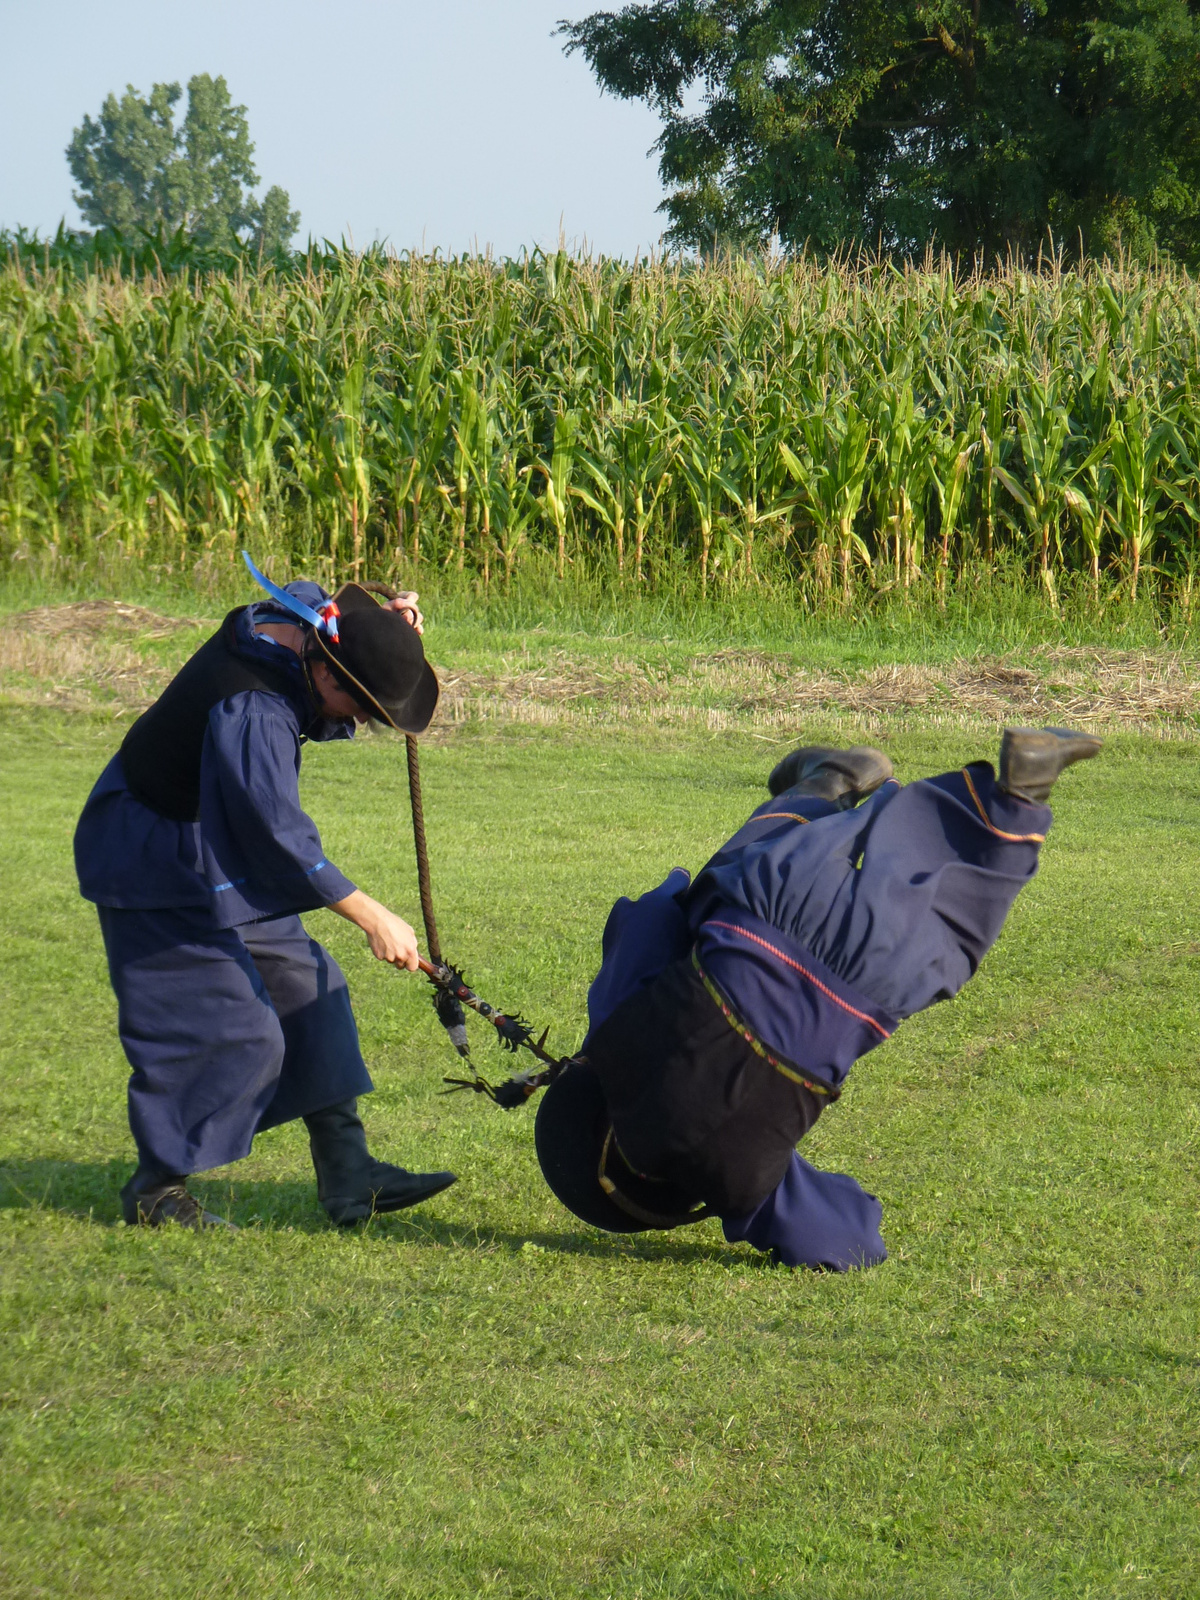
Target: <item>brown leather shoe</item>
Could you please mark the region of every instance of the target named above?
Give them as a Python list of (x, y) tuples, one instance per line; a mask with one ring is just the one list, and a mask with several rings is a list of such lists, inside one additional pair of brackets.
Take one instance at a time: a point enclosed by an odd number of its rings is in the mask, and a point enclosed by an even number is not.
[(121, 1191), (122, 1215), (127, 1225), (156, 1227), (171, 1222), (193, 1230), (215, 1227), (231, 1231), (239, 1231), (236, 1225), (204, 1209), (196, 1198), (188, 1191), (184, 1177), (167, 1177), (146, 1174), (140, 1168)]
[(1057, 779), (1066, 768), (1076, 762), (1093, 758), (1100, 750), (1103, 742), (1099, 737), (1069, 729), (1049, 728), (1010, 728), (1003, 731), (1000, 750), (998, 787), (1011, 795), (1038, 804), (1045, 804)]
[(885, 754), (874, 747), (860, 746), (844, 748), (805, 745), (793, 751), (776, 765), (768, 779), (768, 790), (773, 798), (790, 789), (801, 788), (804, 793), (842, 803), (842, 808), (847, 809), (877, 789), (893, 775), (893, 765)]

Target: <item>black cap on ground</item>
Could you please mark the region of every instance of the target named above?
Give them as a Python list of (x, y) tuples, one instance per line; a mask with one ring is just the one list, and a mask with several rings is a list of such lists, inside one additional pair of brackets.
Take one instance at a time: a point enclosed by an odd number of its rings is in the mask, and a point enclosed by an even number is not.
[[(647, 1179), (631, 1171), (614, 1145), (606, 1101), (597, 1073), (586, 1061), (572, 1063), (546, 1090), (539, 1105), (535, 1127), (535, 1150), (546, 1182), (565, 1208), (592, 1226), (614, 1233), (636, 1233), (656, 1227), (669, 1228), (708, 1214), (693, 1212), (694, 1199), (669, 1184)], [(641, 1216), (625, 1209), (606, 1191), (601, 1180), (602, 1163), (605, 1178)]]

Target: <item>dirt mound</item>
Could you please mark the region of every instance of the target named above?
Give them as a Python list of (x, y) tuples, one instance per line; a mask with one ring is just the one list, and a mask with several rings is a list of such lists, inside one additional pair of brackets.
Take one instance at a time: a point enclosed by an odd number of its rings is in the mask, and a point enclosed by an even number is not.
[(136, 634), (148, 640), (167, 638), (181, 629), (206, 626), (204, 619), (171, 617), (142, 606), (108, 600), (96, 599), (49, 607), (41, 607), (14, 614), (8, 618), (7, 626), (23, 633), (54, 637), (68, 633), (90, 638), (111, 631), (132, 635)]

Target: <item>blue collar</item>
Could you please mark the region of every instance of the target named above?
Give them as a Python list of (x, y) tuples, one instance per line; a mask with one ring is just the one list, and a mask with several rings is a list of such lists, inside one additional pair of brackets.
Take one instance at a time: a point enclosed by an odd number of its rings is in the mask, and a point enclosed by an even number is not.
[[(267, 635), (256, 633), (256, 628), (267, 622), (287, 622), (304, 627), (272, 600), (248, 604), (237, 619), (235, 635), (237, 653), (245, 659), (267, 665), (278, 671), (281, 667), (287, 675), (287, 691), (300, 725), (302, 738), (316, 742), (354, 738), (353, 724), (321, 716), (316, 706), (301, 658), (296, 652)], [(303, 588), (317, 590), (316, 584), (305, 584)]]

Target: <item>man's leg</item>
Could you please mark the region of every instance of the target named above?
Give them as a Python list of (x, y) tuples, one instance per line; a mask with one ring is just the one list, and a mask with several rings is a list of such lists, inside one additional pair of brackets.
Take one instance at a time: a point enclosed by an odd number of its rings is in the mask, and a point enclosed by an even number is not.
[(364, 1061), (345, 977), (334, 957), (306, 931), (298, 915), (247, 924), (237, 930), (278, 1015), (284, 1042), (284, 1057), (274, 1094), (258, 1122), (258, 1132), (371, 1092), (374, 1087)]
[[(805, 746), (791, 752), (773, 769), (768, 781), (771, 798), (757, 807), (741, 827), (706, 864), (698, 877), (740, 860), (745, 847), (761, 843), (774, 833), (787, 833), (795, 824), (805, 824), (853, 811), (865, 797), (873, 795), (892, 779), (892, 765), (885, 753), (865, 745), (844, 750), (822, 746)], [(864, 820), (848, 824), (851, 834), (865, 825)]]
[[(822, 892), (796, 897), (797, 913), (787, 930), (836, 973), (893, 1016), (901, 1019), (959, 992), (997, 938), (1019, 892), (1036, 874), (1040, 849), (1053, 819), (1049, 807), (1019, 791), (1013, 774), (1032, 773), (1038, 785), (1027, 792), (1046, 796), (1062, 767), (1095, 754), (1101, 742), (1088, 736), (1050, 730), (1010, 730), (1005, 736), (1001, 779), (985, 761), (908, 785), (890, 797), (878, 796), (860, 841), (861, 854), (847, 871), (845, 861), (830, 861), (822, 884), (819, 863), (814, 863), (814, 881)], [(806, 842), (819, 853), (821, 828), (815, 826)], [(1058, 742), (1057, 750), (1044, 746), (1047, 733)]]
[[(833, 904), (880, 808), (889, 804), (901, 790), (886, 754), (867, 746), (839, 752), (831, 747), (807, 746), (791, 753), (771, 774), (771, 784), (780, 780), (781, 768), (792, 784), (761, 804), (734, 835), (709, 859), (681, 900), (693, 931), (719, 906), (738, 906), (783, 927), (788, 913), (776, 903), (786, 895), (792, 902), (793, 918), (803, 914), (814, 922), (813, 907), (824, 910)], [(786, 876), (778, 873), (771, 861), (788, 862)]]
[(99, 907), (112, 984), (118, 1000), (120, 1037), (132, 1070), (128, 1090), (130, 1126), (138, 1152), (139, 1168), (121, 1196), (126, 1222), (155, 1224), (170, 1218), (194, 1227), (219, 1220), (205, 1215), (184, 1187), (187, 1174), (236, 1161), (248, 1153), (259, 1118), (274, 1094), (284, 1054), (283, 1035), (265, 987), (236, 933), (214, 928), (202, 912), (185, 909), (130, 911)]
[(286, 1048), (276, 1093), (259, 1122), (260, 1130), (302, 1117), (308, 1128), (320, 1202), (333, 1222), (344, 1225), (416, 1204), (448, 1187), (456, 1178), (449, 1172), (420, 1174), (374, 1159), (369, 1152), (364, 1128), (357, 1110), (357, 1097), (373, 1089), (361, 1052), (345, 977), (329, 951), (308, 936), (298, 916), (246, 925), (240, 933), (279, 1015)]

